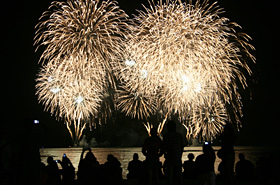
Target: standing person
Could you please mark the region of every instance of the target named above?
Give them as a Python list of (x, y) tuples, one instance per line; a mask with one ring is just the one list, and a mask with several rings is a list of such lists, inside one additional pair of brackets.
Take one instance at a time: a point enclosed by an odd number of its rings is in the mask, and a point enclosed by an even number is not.
[(234, 185), (235, 183), (234, 170), (235, 156), (234, 145), (236, 138), (235, 130), (234, 129), (232, 125), (233, 124), (228, 123), (225, 127), (223, 132), (220, 137), (221, 142), (222, 158), (224, 170), (225, 177), (227, 178), (228, 185)]
[(146, 159), (144, 162), (145, 167), (147, 168), (148, 178), (148, 183), (151, 185), (153, 181), (153, 179), (155, 180), (155, 184), (158, 184), (159, 182), (158, 172), (159, 170), (159, 157), (163, 155), (163, 145), (162, 141), (159, 137), (156, 129), (154, 128), (152, 128), (150, 134), (151, 132), (151, 136), (144, 141), (144, 144), (142, 148), (142, 152), (145, 157), (146, 155)]
[(52, 156), (49, 156), (47, 159), (47, 161), (48, 165), (46, 166), (47, 176), (48, 176), (47, 179), (47, 185), (61, 185), (61, 181), (60, 172), (58, 168), (57, 161), (54, 161)]
[(123, 183), (122, 173), (122, 169), (120, 161), (113, 155), (112, 154), (108, 154), (107, 157), (107, 162), (105, 162), (103, 170), (103, 176), (104, 174), (101, 185), (112, 185), (110, 184), (118, 185), (122, 185)]
[(189, 153), (188, 155), (188, 159), (190, 160), (185, 161), (183, 164), (184, 171), (183, 173), (183, 177), (186, 179), (195, 179), (196, 175), (196, 168), (194, 159), (194, 155), (193, 153)]
[(253, 180), (254, 178), (255, 167), (253, 163), (250, 161), (246, 159), (245, 160), (245, 155), (242, 153), (239, 154), (239, 159), (240, 159), (236, 164), (235, 168), (237, 179), (246, 180)]
[[(77, 175), (78, 179), (78, 182), (83, 185), (83, 184), (96, 183), (99, 181), (98, 177), (99, 163), (96, 158), (94, 154), (92, 152), (90, 148), (83, 148), (80, 158), (80, 162), (79, 162)], [(85, 158), (83, 158), (84, 152), (87, 150), (89, 150), (86, 155)]]
[[(181, 134), (177, 132), (176, 131), (176, 124), (174, 121), (170, 121), (167, 123), (167, 127), (168, 131), (166, 135), (164, 135), (163, 140), (165, 152), (165, 159), (166, 159), (165, 163), (167, 175), (167, 182), (169, 185), (178, 184), (178, 185), (182, 184), (182, 163), (183, 143), (183, 138)], [(178, 182), (174, 183), (172, 183), (176, 181)]]
[(137, 153), (134, 153), (133, 158), (133, 160), (129, 162), (128, 167), (129, 174), (128, 172), (127, 176), (127, 179), (138, 179), (142, 173), (142, 161), (139, 160), (139, 157)]
[(214, 165), (216, 157), (213, 148), (208, 144), (210, 143), (206, 142), (205, 143), (203, 146), (203, 154), (197, 156), (195, 163), (197, 168), (197, 173), (198, 177), (203, 185), (215, 185), (215, 181), (216, 177), (214, 170)]
[(58, 162), (62, 167), (61, 174), (62, 172), (62, 181), (64, 185), (70, 185), (74, 184), (75, 176), (75, 169), (72, 163), (68, 157), (67, 158), (66, 154), (63, 154), (62, 161), (58, 160)]

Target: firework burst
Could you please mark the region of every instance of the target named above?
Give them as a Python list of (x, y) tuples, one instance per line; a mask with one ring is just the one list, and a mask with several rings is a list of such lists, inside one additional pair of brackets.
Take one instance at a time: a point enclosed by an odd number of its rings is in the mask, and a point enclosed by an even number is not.
[[(49, 8), (49, 11), (45, 12), (40, 19), (41, 21), (37, 26), (35, 41), (35, 45), (44, 46), (44, 50), (40, 58), (43, 62), (43, 66), (38, 76), (36, 88), (39, 101), (45, 105), (45, 109), (56, 115), (67, 120), (67, 127), (71, 135), (77, 139), (80, 138), (86, 122), (92, 116), (98, 116), (100, 111), (109, 103), (102, 102), (107, 96), (109, 87), (115, 88), (115, 83), (111, 71), (111, 65), (121, 52), (122, 48), (121, 44), (125, 36), (127, 15), (118, 7), (116, 1), (84, 0), (69, 0), (66, 2), (60, 2), (54, 1)], [(71, 133), (70, 126), (73, 121), (75, 136)], [(108, 115), (106, 111), (103, 115)]]
[[(243, 33), (238, 33), (234, 30), (240, 27), (238, 24), (230, 22), (228, 18), (220, 17), (222, 10), (215, 4), (208, 4), (207, 0), (202, 3), (196, 3), (167, 0), (165, 3), (161, 0), (156, 5), (152, 0), (150, 3), (150, 8), (144, 7), (146, 11), (139, 11), (139, 14), (134, 17), (127, 42), (124, 44), (126, 49), (119, 69), (115, 70), (119, 72), (120, 80), (125, 84), (129, 84), (131, 92), (138, 92), (146, 97), (154, 97), (158, 100), (157, 104), (165, 113), (178, 114), (180, 118), (186, 117), (192, 112), (192, 123), (196, 122), (193, 130), (198, 134), (198, 130), (213, 130), (207, 134), (213, 136), (220, 132), (218, 124), (224, 125), (226, 120), (224, 117), (226, 105), (230, 105), (230, 109), (234, 109), (233, 121), (237, 122), (242, 113), (241, 108), (240, 95), (237, 89), (238, 85), (245, 89), (247, 85), (245, 75), (252, 75), (248, 63), (255, 60), (250, 51), (255, 48), (248, 43), (250, 37)], [(223, 114), (216, 114), (216, 121), (211, 122), (204, 121), (211, 119), (206, 113), (201, 113), (207, 110), (215, 112), (216, 109), (222, 110)], [(206, 128), (205, 123), (207, 122), (217, 126), (210, 126)], [(207, 106), (200, 111), (199, 108)], [(131, 97), (132, 102), (134, 97)]]
[(157, 108), (156, 101), (151, 97), (146, 97), (142, 95), (138, 92), (133, 90), (126, 86), (122, 86), (117, 92), (118, 94), (117, 105), (119, 109), (126, 113), (126, 115), (129, 115), (134, 118), (136, 117), (139, 119), (143, 119), (147, 118), (151, 115), (155, 114), (156, 108)]
[(228, 120), (228, 116), (229, 116), (226, 108), (223, 102), (221, 102), (216, 98), (212, 98), (212, 100), (205, 102), (204, 106), (197, 107), (191, 111), (188, 115), (180, 118), (183, 125), (187, 130), (187, 135), (189, 139), (192, 136), (196, 136), (200, 134), (204, 139), (209, 141), (213, 139), (218, 134), (216, 133), (221, 133)]
[(49, 63), (59, 61), (66, 56), (70, 56), (75, 57), (79, 55), (84, 55), (91, 59), (93, 63), (96, 55), (103, 65), (109, 65), (109, 61), (113, 59), (120, 51), (122, 47), (120, 44), (123, 36), (125, 36), (126, 21), (127, 15), (117, 5), (117, 1), (83, 0), (69, 0), (66, 2), (60, 2), (54, 1), (49, 8), (49, 11), (44, 12), (40, 19), (48, 18), (46, 20), (41, 22), (35, 27), (38, 27), (35, 38), (35, 44), (47, 46), (40, 59), (47, 60)]
[(91, 114), (96, 113), (99, 107), (102, 97), (103, 90), (107, 86), (108, 82), (106, 84), (105, 76), (106, 74), (99, 71), (94, 66), (90, 66), (91, 63), (86, 61), (84, 58), (79, 60), (83, 62), (72, 61), (70, 59), (66, 62), (61, 62), (61, 64), (55, 67), (53, 65), (49, 64), (43, 67), (40, 72), (37, 79), (37, 83), (36, 87), (39, 101), (45, 105), (46, 109), (60, 117), (66, 117), (69, 119), (75, 119), (81, 115), (81, 119), (87, 118)]

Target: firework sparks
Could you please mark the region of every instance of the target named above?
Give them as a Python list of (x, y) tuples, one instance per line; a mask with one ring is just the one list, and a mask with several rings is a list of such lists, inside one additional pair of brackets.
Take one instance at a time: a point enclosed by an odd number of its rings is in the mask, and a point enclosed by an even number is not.
[[(160, 0), (157, 5), (150, 3), (150, 8), (144, 7), (146, 11), (139, 11), (139, 15), (135, 16), (131, 27), (128, 41), (124, 44), (126, 49), (123, 55), (122, 63), (117, 70), (123, 84), (128, 84), (129, 88), (133, 92), (137, 92), (145, 97), (150, 97), (157, 100), (157, 108), (161, 107), (164, 112), (172, 114), (178, 114), (180, 118), (184, 118), (192, 112), (192, 122), (194, 134), (201, 130), (207, 135), (213, 136), (220, 132), (220, 125), (224, 125), (226, 120), (223, 115), (230, 110), (223, 108), (229, 104), (235, 115), (233, 117), (237, 123), (241, 114), (241, 107), (240, 96), (237, 90), (237, 84), (241, 84), (242, 89), (247, 87), (245, 75), (252, 75), (248, 63), (255, 60), (249, 51), (255, 48), (247, 42), (251, 39), (248, 35), (236, 32), (235, 28), (240, 26), (235, 23), (231, 23), (228, 18), (220, 17), (222, 11), (216, 4), (209, 5), (207, 0), (200, 4), (198, 0), (196, 4), (187, 3), (175, 0), (166, 1), (166, 3)], [(214, 120), (204, 113), (207, 110), (212, 111), (215, 116)], [(134, 116), (146, 110), (140, 110), (140, 106), (135, 112), (130, 114)], [(134, 97), (130, 97), (130, 102), (136, 99)], [(129, 100), (125, 100), (120, 103), (125, 104)], [(218, 109), (224, 114), (216, 113)], [(200, 110), (198, 110), (202, 107), (207, 107)], [(126, 112), (128, 109), (123, 107)]]
[(106, 74), (99, 71), (92, 66), (87, 66), (91, 63), (87, 62), (67, 61), (68, 62), (63, 62), (58, 66), (55, 69), (54, 66), (49, 64), (44, 67), (39, 74), (36, 87), (39, 101), (43, 103), (48, 111), (49, 108), (51, 113), (55, 113), (60, 117), (66, 117), (71, 120), (75, 119), (81, 115), (81, 119), (87, 119), (90, 115), (95, 114), (98, 110), (102, 98), (103, 90), (107, 85), (106, 81), (99, 79), (104, 79)]
[[(121, 44), (125, 36), (127, 15), (117, 5), (117, 1), (83, 0), (69, 0), (66, 2), (61, 2), (53, 1), (47, 12), (43, 13), (41, 19), (43, 21), (38, 24), (34, 44), (45, 48), (40, 58), (43, 62), (43, 67), (39, 73), (36, 86), (38, 98), (41, 103), (45, 105), (45, 109), (56, 115), (65, 119), (67, 124), (68, 129), (73, 138), (79, 139), (89, 117), (99, 115), (98, 113), (106, 103), (102, 103), (108, 91), (109, 86), (115, 88), (115, 83), (112, 77), (111, 70), (111, 65), (121, 52), (122, 48)], [(75, 135), (72, 134), (70, 127), (73, 122)]]
[[(195, 4), (175, 0), (159, 1), (157, 5), (152, 2), (150, 8), (144, 7), (146, 11), (139, 11), (139, 15), (134, 17), (130, 27), (126, 23), (127, 15), (117, 6), (115, 1), (69, 0), (65, 2), (53, 2), (48, 11), (44, 13), (41, 19), (48, 18), (37, 25), (38, 29), (36, 33), (35, 44), (46, 46), (40, 60), (45, 62), (37, 80), (37, 92), (39, 101), (43, 103), (46, 109), (60, 117), (74, 121), (75, 130), (79, 137), (81, 133), (77, 128), (84, 128), (82, 121), (87, 120), (89, 116), (98, 114), (100, 110), (110, 106), (108, 102), (103, 102), (109, 92), (107, 88), (116, 86), (111, 71), (120, 79), (121, 83), (117, 100), (119, 109), (132, 117), (147, 118), (160, 110), (166, 115), (177, 114), (181, 120), (189, 120), (189, 124), (184, 122), (186, 128), (195, 135), (200, 132), (207, 137), (215, 136), (221, 129), (227, 120), (234, 122), (240, 122), (242, 104), (240, 95), (237, 87), (247, 88), (246, 75), (251, 75), (249, 63), (256, 60), (250, 52), (254, 47), (248, 43), (250, 39), (248, 35), (234, 31), (240, 26), (219, 15), (223, 11), (215, 4), (209, 5), (207, 0), (200, 4), (198, 0)], [(120, 63), (116, 62), (121, 59)]]
[(190, 139), (191, 135), (196, 136), (199, 134), (201, 134), (203, 138), (209, 141), (213, 139), (216, 135), (222, 131), (227, 121), (229, 116), (227, 111), (223, 102), (217, 101), (218, 98), (213, 98), (213, 99), (207, 102), (202, 106), (198, 107), (188, 114), (188, 118), (186, 120), (186, 116), (180, 118), (182, 123), (185, 128), (187, 128), (187, 135)]
[[(83, 0), (69, 0), (66, 2), (60, 2), (54, 1), (49, 8), (49, 11), (45, 12), (40, 19), (43, 20), (46, 16), (48, 19), (39, 23), (36, 27), (38, 27), (35, 38), (35, 44), (47, 46), (40, 59), (46, 60), (50, 63), (54, 63), (61, 60), (65, 56), (70, 56), (75, 57), (80, 55), (84, 55), (94, 62), (101, 63), (106, 66), (110, 66), (109, 61), (115, 58), (115, 57), (120, 51), (122, 47), (120, 44), (123, 36), (125, 36), (126, 21), (127, 15), (117, 5), (117, 1)], [(100, 61), (95, 61), (96, 55)]]
[(126, 115), (129, 115), (134, 118), (137, 117), (138, 119), (142, 119), (147, 118), (151, 115), (155, 113), (156, 109), (156, 101), (152, 98), (150, 97), (148, 98), (138, 93), (137, 91), (133, 91), (126, 86), (122, 86), (119, 90), (117, 90), (118, 95), (118, 99), (117, 100), (118, 104), (117, 105), (120, 110), (126, 113)]

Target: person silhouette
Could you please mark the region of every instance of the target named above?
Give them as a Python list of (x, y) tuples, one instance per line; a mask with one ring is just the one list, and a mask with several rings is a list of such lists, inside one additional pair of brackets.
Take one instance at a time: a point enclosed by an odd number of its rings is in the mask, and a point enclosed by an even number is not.
[(194, 179), (196, 175), (196, 166), (194, 160), (194, 155), (193, 153), (189, 153), (188, 156), (188, 160), (183, 163), (183, 170), (184, 168), (183, 177), (186, 179)]
[(71, 185), (74, 184), (75, 174), (75, 169), (69, 158), (65, 155), (67, 154), (63, 154), (62, 161), (58, 160), (58, 162), (62, 167), (61, 173), (62, 175), (62, 180), (63, 184), (67, 185)]
[(182, 184), (182, 164), (183, 144), (183, 138), (181, 134), (177, 132), (176, 131), (176, 123), (173, 121), (169, 121), (168, 120), (167, 125), (168, 132), (164, 135), (163, 139), (164, 147), (164, 152), (166, 161), (164, 166), (165, 166), (167, 181), (168, 184), (171, 185), (175, 183), (178, 184)]
[[(79, 183), (82, 184), (86, 184), (90, 182), (95, 181), (95, 182), (99, 180), (98, 177), (99, 162), (97, 160), (94, 154), (92, 153), (90, 147), (89, 149), (83, 148), (83, 150), (80, 157), (80, 161), (78, 166), (78, 170), (77, 174)], [(84, 152), (87, 150), (89, 150), (86, 155), (85, 158), (83, 158)]]
[(218, 158), (222, 159), (221, 160), (220, 164), (218, 165), (218, 169), (219, 173), (216, 178), (217, 181), (224, 180), (226, 180), (228, 178), (227, 175), (224, 163), (225, 163), (223, 160), (223, 153), (222, 149), (219, 149), (217, 153)]
[(224, 128), (224, 130), (220, 136), (221, 144), (222, 156), (224, 175), (227, 180), (229, 185), (231, 185), (235, 184), (234, 171), (235, 156), (234, 145), (236, 139), (236, 135), (235, 130), (232, 124), (231, 123), (227, 123)]
[(201, 180), (202, 184), (209, 185), (215, 185), (215, 178), (214, 165), (216, 157), (213, 149), (208, 142), (205, 142), (204, 146), (203, 144), (203, 154), (197, 156), (195, 163), (197, 168), (198, 178)]
[(163, 145), (162, 141), (159, 137), (156, 128), (152, 128), (150, 132), (151, 136), (147, 138), (144, 142), (142, 149), (142, 152), (145, 157), (146, 155), (146, 158), (144, 162), (145, 167), (147, 171), (148, 179), (148, 184), (153, 184), (153, 179), (155, 180), (155, 184), (158, 184), (159, 182), (159, 161), (159, 157), (163, 155)]
[(250, 161), (246, 159), (245, 160), (245, 155), (242, 153), (239, 154), (239, 159), (240, 159), (236, 164), (235, 168), (236, 172), (236, 176), (238, 179), (245, 180), (252, 180), (254, 177), (254, 173), (255, 169), (254, 164)]
[(143, 166), (142, 161), (139, 160), (139, 157), (137, 153), (134, 153), (133, 156), (133, 160), (129, 162), (128, 167), (129, 174), (128, 172), (127, 177), (127, 179), (138, 179), (142, 173), (142, 168)]
[(110, 185), (112, 184), (119, 185), (123, 184), (122, 171), (121, 164), (119, 160), (113, 155), (108, 153), (107, 160), (104, 165), (104, 177), (105, 177), (102, 182), (102, 184), (106, 184)]
[(60, 171), (59, 170), (57, 165), (57, 161), (54, 161), (52, 156), (49, 156), (47, 159), (47, 161), (48, 165), (46, 166), (47, 176), (48, 176), (47, 179), (47, 184), (50, 185), (60, 185), (61, 183)]

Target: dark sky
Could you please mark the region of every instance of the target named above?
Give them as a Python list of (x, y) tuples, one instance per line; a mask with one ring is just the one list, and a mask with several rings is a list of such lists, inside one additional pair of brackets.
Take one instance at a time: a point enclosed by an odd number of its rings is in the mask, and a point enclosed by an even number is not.
[[(43, 106), (38, 103), (35, 94), (35, 79), (40, 65), (38, 63), (40, 52), (35, 53), (35, 48), (33, 45), (33, 40), (35, 33), (35, 27), (41, 14), (46, 11), (51, 2), (50, 0), (31, 0), (27, 1), (7, 1), (1, 4), (1, 85), (2, 103), (4, 111), (1, 114), (1, 128), (5, 127), (9, 133), (19, 133), (23, 127), (23, 120), (28, 118), (33, 119), (39, 119), (48, 124), (46, 131), (56, 136), (66, 132), (64, 127), (59, 125), (49, 113), (43, 111)], [(279, 112), (279, 105), (280, 101), (279, 94), (279, 55), (279, 31), (278, 26), (279, 20), (278, 5), (275, 1), (235, 0), (224, 0), (217, 3), (227, 11), (223, 15), (231, 20), (240, 24), (243, 29), (242, 31), (250, 35), (253, 39), (252, 43), (256, 48), (255, 55), (257, 59), (257, 64), (254, 71), (258, 83), (249, 87), (253, 94), (253, 99), (249, 101), (249, 97), (244, 97), (244, 109), (243, 128), (239, 134), (238, 140), (238, 144), (278, 144)], [(125, 10), (127, 14), (136, 13), (135, 9), (142, 9), (141, 3), (148, 4), (146, 0), (119, 0), (120, 7)]]

